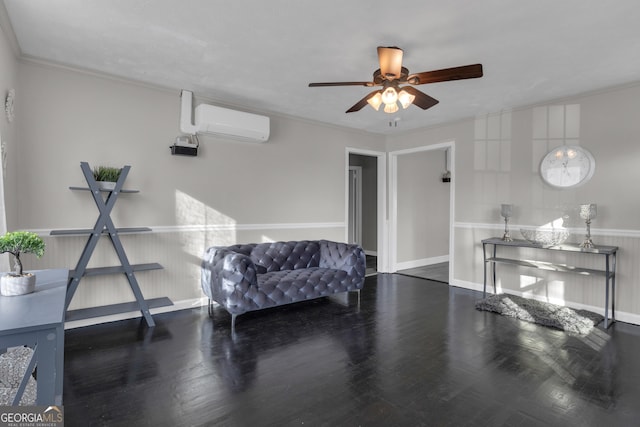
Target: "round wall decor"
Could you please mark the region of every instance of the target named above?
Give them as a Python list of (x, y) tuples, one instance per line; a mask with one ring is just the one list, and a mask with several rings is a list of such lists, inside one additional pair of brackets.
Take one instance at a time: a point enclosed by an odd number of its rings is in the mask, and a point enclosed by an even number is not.
[(593, 176), (595, 169), (595, 160), (592, 154), (587, 150), (582, 147), (573, 145), (563, 145), (555, 148), (546, 154), (542, 160), (540, 166), (540, 174), (543, 180), (548, 184), (556, 188), (571, 188), (579, 186), (587, 182)]

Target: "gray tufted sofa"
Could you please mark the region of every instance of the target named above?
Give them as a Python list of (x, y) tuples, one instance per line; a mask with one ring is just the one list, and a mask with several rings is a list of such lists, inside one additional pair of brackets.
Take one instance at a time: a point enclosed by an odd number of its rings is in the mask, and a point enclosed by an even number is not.
[(246, 312), (288, 304), (350, 291), (359, 291), (363, 287), (366, 267), (365, 254), (360, 246), (324, 240), (312, 241), (305, 240), (256, 244), (241, 244), (224, 247), (212, 247), (206, 250), (202, 261), (201, 280), (202, 289), (209, 299), (223, 306), (232, 316), (232, 330), (237, 316)]

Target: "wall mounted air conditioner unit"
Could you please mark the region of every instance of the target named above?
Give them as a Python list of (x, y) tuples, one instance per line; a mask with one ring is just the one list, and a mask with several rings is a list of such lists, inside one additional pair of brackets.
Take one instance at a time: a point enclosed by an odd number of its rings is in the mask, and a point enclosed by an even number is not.
[(268, 140), (270, 132), (270, 124), (269, 117), (253, 114), (205, 104), (198, 105), (195, 109), (195, 122), (191, 123), (192, 111), (192, 92), (183, 90), (181, 94), (182, 101), (181, 118), (181, 131), (188, 134), (205, 133), (212, 134), (221, 137), (253, 142), (264, 142)]

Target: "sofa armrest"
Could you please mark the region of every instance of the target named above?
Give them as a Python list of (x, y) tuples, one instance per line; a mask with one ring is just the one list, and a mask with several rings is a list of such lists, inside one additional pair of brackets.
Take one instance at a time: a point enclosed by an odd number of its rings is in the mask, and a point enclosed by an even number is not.
[(320, 243), (320, 260), (319, 264), (321, 268), (326, 268), (343, 270), (347, 272), (349, 276), (356, 278), (365, 278), (366, 260), (364, 250), (358, 244), (351, 244), (322, 240)]
[(254, 263), (248, 255), (233, 250), (226, 247), (211, 247), (205, 251), (202, 262), (201, 277), (201, 284), (203, 292), (211, 299), (222, 305), (231, 313), (241, 313), (245, 312), (243, 300), (252, 287), (257, 289), (257, 269)]

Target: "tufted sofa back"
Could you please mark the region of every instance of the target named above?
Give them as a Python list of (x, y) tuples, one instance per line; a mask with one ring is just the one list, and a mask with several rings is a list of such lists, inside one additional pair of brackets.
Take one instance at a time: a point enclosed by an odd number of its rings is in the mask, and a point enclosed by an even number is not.
[(307, 268), (319, 266), (321, 252), (320, 251), (320, 246), (318, 241), (304, 241), (277, 242), (248, 245), (253, 247), (249, 255), (256, 266), (258, 275), (274, 271), (291, 270)]

